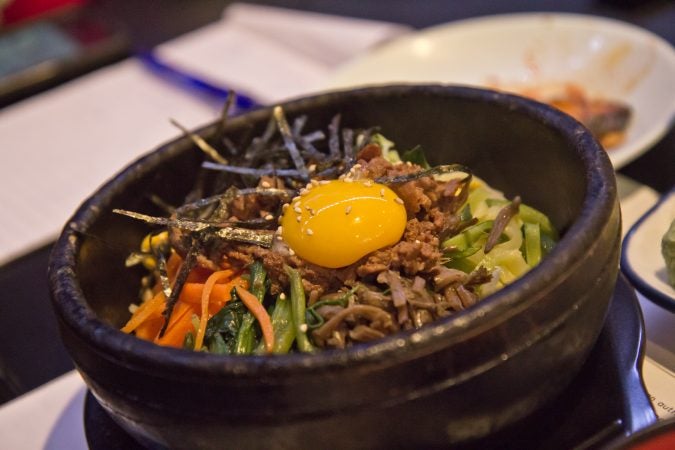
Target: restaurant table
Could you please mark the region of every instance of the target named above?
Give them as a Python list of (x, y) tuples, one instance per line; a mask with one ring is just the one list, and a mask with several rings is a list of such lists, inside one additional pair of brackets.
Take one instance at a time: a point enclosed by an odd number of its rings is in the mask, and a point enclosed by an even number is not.
[[(60, 342), (49, 302), (46, 270), (51, 244), (47, 242), (0, 266), (0, 385), (0, 403), (24, 394), (71, 370), (72, 364)], [(590, 14), (622, 20), (650, 30), (675, 46), (675, 3), (670, 1), (602, 1), (574, 0), (562, 2), (545, 0), (537, 1), (512, 0), (504, 1), (390, 0), (386, 2), (371, 0), (308, 0), (243, 2), (259, 5), (267, 5), (328, 14), (396, 23), (417, 29), (477, 16), (530, 11), (551, 11)], [(231, 2), (211, 0), (161, 0), (140, 2), (129, 0), (100, 0), (89, 3), (86, 13), (121, 26), (130, 39), (132, 52), (147, 50), (183, 34), (206, 26), (222, 19), (223, 11)], [(658, 193), (664, 193), (675, 184), (675, 132), (672, 128), (651, 150), (619, 170), (619, 174), (634, 180)], [(11, 210), (2, 213), (12, 215)]]

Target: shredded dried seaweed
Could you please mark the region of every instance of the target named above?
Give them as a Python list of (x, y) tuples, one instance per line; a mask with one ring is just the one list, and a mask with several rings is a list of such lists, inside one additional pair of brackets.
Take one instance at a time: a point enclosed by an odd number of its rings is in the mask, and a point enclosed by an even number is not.
[(161, 338), (166, 331), (173, 310), (189, 274), (196, 264), (198, 249), (198, 244), (197, 240), (194, 236), (190, 241), (190, 246), (182, 262), (170, 294), (167, 298), (166, 306), (163, 312), (164, 322), (159, 334)]
[[(259, 245), (265, 247), (270, 247), (273, 239), (273, 233), (268, 230), (263, 230), (234, 227), (225, 224), (202, 221), (175, 218), (157, 217), (120, 209), (114, 209), (112, 212), (123, 215), (155, 225), (160, 225), (179, 229), (192, 232), (203, 232), (207, 231), (225, 240)], [(245, 223), (241, 221), (236, 223)]]
[(309, 173), (306, 166), (304, 158), (301, 155), (297, 147), (284, 113), (282, 108), (280, 106), (276, 106), (273, 110), (273, 114), (287, 150), (295, 166), (300, 173), (300, 177), (305, 180), (309, 180)]
[(167, 299), (171, 297), (172, 289), (171, 287), (167, 269), (167, 262), (165, 257), (163, 253), (159, 252), (156, 256), (157, 266), (161, 287), (164, 294)]
[(273, 167), (269, 168), (257, 168), (236, 166), (216, 163), (206, 161), (202, 164), (202, 168), (244, 175), (262, 176), (267, 175), (286, 177), (304, 177), (306, 172), (306, 167), (304, 172), (300, 170), (292, 169), (278, 169)]
[(225, 158), (221, 156), (217, 150), (213, 147), (204, 139), (200, 136), (190, 131), (185, 127), (179, 123), (174, 119), (170, 119), (171, 124), (178, 128), (188, 137), (194, 142), (196, 146), (211, 158), (215, 161), (221, 164), (228, 164), (228, 162)]
[(420, 178), (446, 174), (456, 172), (466, 173), (467, 175), (466, 181), (468, 182), (472, 176), (470, 170), (465, 166), (458, 164), (452, 164), (450, 165), (442, 165), (433, 167), (429, 169), (403, 175), (391, 177), (380, 177), (375, 179), (376, 182), (384, 184), (400, 184), (415, 180)]

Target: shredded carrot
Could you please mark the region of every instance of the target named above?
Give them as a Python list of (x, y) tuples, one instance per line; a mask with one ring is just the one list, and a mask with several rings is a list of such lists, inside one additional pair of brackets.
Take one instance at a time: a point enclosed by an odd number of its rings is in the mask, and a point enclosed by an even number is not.
[[(180, 300), (189, 303), (201, 305), (202, 293), (205, 285), (198, 283), (186, 283), (183, 287), (180, 296)], [(227, 283), (213, 285), (210, 298), (210, 304), (214, 303), (218, 304), (222, 307), (229, 300), (232, 287), (231, 282), (225, 282)], [(244, 281), (240, 278), (234, 278), (234, 280), (239, 280)]]
[(146, 340), (150, 341), (154, 341), (158, 335), (162, 327), (164, 322), (164, 318), (158, 310), (157, 314), (154, 314), (148, 318), (134, 330), (136, 337)]
[(270, 316), (258, 298), (250, 292), (242, 287), (236, 286), (235, 288), (238, 296), (247, 308), (259, 322), (263, 336), (266, 351), (270, 354), (273, 350), (274, 344), (274, 333)]
[(206, 329), (207, 322), (209, 317), (209, 300), (214, 286), (217, 281), (226, 279), (228, 280), (233, 276), (233, 271), (229, 270), (224, 270), (215, 272), (209, 276), (204, 285), (201, 296), (201, 312), (199, 326), (195, 340), (195, 350), (201, 349)]
[[(208, 319), (222, 308), (231, 298), (231, 289), (237, 286), (248, 288), (248, 281), (232, 270), (228, 269), (215, 272), (197, 266), (190, 273), (180, 292), (179, 298), (173, 310), (163, 336), (158, 336), (165, 319), (162, 314), (167, 303), (159, 282), (153, 288), (153, 298), (140, 305), (127, 323), (121, 330), (126, 333), (135, 332), (137, 337), (155, 342), (160, 345), (182, 348), (187, 332), (194, 331), (193, 316), (198, 315), (200, 319), (195, 342), (195, 349), (199, 349), (203, 344)], [(173, 284), (182, 260), (178, 253), (172, 252), (167, 262), (167, 273)]]
[(189, 274), (186, 280), (187, 283), (196, 283), (203, 284), (214, 271), (198, 266), (194, 268)]
[(155, 313), (159, 311), (161, 312), (165, 305), (165, 295), (160, 291), (151, 299), (141, 304), (124, 327), (120, 330), (126, 333), (130, 333), (133, 331), (147, 319)]
[(192, 321), (192, 316), (198, 313), (198, 308), (197, 306), (184, 303), (177, 301), (164, 334), (160, 337), (155, 339), (155, 343), (160, 345), (181, 348), (183, 347), (186, 334), (194, 329)]
[(172, 251), (167, 261), (167, 275), (170, 280), (174, 280), (181, 265), (183, 260), (177, 252)]

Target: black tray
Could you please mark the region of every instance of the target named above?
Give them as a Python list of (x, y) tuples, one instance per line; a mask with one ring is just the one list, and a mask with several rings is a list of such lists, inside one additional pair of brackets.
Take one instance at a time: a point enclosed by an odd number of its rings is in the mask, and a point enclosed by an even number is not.
[[(617, 282), (607, 319), (597, 343), (579, 374), (562, 394), (549, 404), (513, 426), (478, 442), (467, 444), (466, 448), (533, 449), (576, 449), (598, 448), (621, 435), (628, 435), (657, 421), (640, 376), (644, 345), (644, 326), (638, 301), (633, 290), (624, 278), (620, 277)], [(84, 422), (86, 437), (89, 447), (94, 450), (120, 449), (133, 450), (144, 448), (115, 423), (89, 391), (85, 399)]]

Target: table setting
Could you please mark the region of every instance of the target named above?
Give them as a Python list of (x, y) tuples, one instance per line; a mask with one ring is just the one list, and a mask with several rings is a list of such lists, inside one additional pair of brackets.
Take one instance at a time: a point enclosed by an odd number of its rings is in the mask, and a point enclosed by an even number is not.
[[(292, 100), (332, 92), (366, 92), (393, 85), (404, 90), (419, 85), (490, 89), (498, 100), (515, 93), (547, 103), (545, 92), (582, 94), (584, 106), (598, 98), (619, 102), (624, 125), (607, 151), (608, 167), (613, 169), (620, 215), (616, 262), (608, 255), (604, 261), (619, 269), (595, 344), (570, 384), (538, 411), (472, 443), (485, 448), (621, 448), (620, 440), (675, 418), (675, 287), (669, 284), (661, 242), (675, 216), (675, 137), (672, 127), (675, 110), (674, 6), (652, 1), (649, 7), (578, 1), (561, 10), (548, 1), (532, 10), (500, 2), (500, 6), (461, 6), (431, 2), (413, 14), (399, 1), (383, 12), (371, 1), (361, 7), (322, 2), (202, 3), (205, 18), (193, 21), (185, 11), (186, 32), (159, 41), (140, 26), (130, 34), (141, 43), (125, 58), (0, 109), (0, 165), (4, 186), (0, 204), (5, 212), (0, 235), (0, 285), (5, 287), (0, 306), (0, 317), (6, 328), (0, 348), (0, 369), (8, 394), (0, 409), (0, 443), (7, 448), (169, 448), (174, 446), (131, 437), (129, 425), (107, 415), (113, 398), (90, 390), (95, 374), (77, 372), (60, 340), (47, 283), (47, 266), (52, 246), (64, 227), (77, 227), (73, 214), (91, 193), (114, 184), (120, 169), (145, 157), (151, 150), (178, 147), (193, 138), (192, 129), (208, 138), (209, 124), (218, 121), (233, 90), (238, 95), (232, 108), (234, 128), (237, 115), (255, 113), (280, 103), (302, 110), (304, 103)], [(98, 11), (123, 21), (135, 11), (116, 11), (108, 1)], [(279, 431), (279, 447), (296, 442)], [(166, 15), (180, 16), (179, 7), (169, 6)], [(31, 336), (19, 343), (27, 325)], [(61, 326), (70, 320), (60, 311)], [(616, 115), (607, 120), (614, 128)]]

